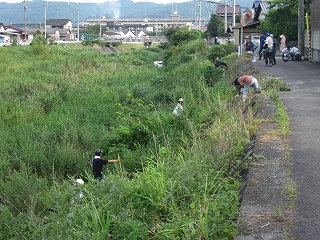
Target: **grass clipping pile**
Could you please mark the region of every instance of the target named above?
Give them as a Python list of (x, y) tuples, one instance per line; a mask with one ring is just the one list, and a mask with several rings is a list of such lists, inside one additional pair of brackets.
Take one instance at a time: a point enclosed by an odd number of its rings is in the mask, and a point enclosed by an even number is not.
[(250, 165), (249, 170), (245, 178), (246, 187), (241, 197), (242, 202), (238, 218), (239, 227), (238, 228), (238, 234), (234, 240), (273, 239), (291, 239), (290, 227), (292, 220), (292, 205), (288, 193), (288, 171), (287, 146), (285, 138), (277, 134), (278, 123), (272, 120), (277, 113), (275, 105), (270, 101), (268, 96), (262, 94), (257, 97), (257, 118), (262, 120), (259, 126), (256, 137), (256, 143), (254, 149), (254, 155), (256, 156)]

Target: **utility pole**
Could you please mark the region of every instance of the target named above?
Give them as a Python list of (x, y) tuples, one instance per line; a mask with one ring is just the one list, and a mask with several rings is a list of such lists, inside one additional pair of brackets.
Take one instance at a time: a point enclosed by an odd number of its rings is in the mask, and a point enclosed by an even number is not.
[(101, 32), (101, 26), (102, 22), (101, 18), (102, 18), (100, 14), (100, 20), (99, 33), (100, 41), (102, 39)]
[(225, 17), (224, 15), (225, 25), (225, 31), (224, 32), (226, 37), (227, 33), (227, 11), (228, 13), (227, 8), (227, 0), (224, 0), (224, 13)]
[(44, 1), (44, 36), (46, 40), (46, 34), (47, 36), (46, 31), (46, 1)]
[(80, 11), (80, 3), (78, 3), (78, 14), (77, 29), (77, 36), (79, 42), (80, 40), (79, 25)]
[(299, 0), (298, 3), (298, 47), (300, 51), (302, 57), (303, 55), (304, 57), (304, 35), (305, 37), (304, 30), (304, 0)]
[(233, 0), (233, 26), (235, 26), (236, 25), (235, 20), (235, 12), (236, 0)]
[(199, 30), (201, 30), (201, 21), (202, 7), (202, 0), (200, 0), (199, 3), (199, 13), (200, 11), (199, 18)]
[(26, 41), (26, 10), (27, 12), (26, 0), (24, 0), (24, 41)]

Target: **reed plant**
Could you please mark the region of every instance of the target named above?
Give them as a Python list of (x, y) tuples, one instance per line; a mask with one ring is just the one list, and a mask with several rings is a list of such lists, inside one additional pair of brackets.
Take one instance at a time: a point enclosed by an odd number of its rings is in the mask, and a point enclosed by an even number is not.
[[(238, 207), (239, 172), (228, 176), (228, 169), (243, 153), (254, 130), (253, 115), (250, 109), (244, 114), (242, 106), (234, 98), (235, 91), (230, 84), (234, 74), (231, 69), (223, 74), (215, 73), (209, 86), (206, 81), (205, 70), (209, 67), (213, 70), (213, 63), (206, 59), (207, 49), (204, 41), (200, 39), (193, 42), (178, 45), (166, 52), (156, 47), (136, 49), (117, 54), (106, 53), (96, 48), (78, 45), (51, 45), (46, 53), (19, 46), (0, 49), (0, 57), (6, 60), (2, 69), (0, 107), (2, 119), (0, 126), (1, 137), (0, 164), (1, 201), (0, 208), (0, 237), (7, 239), (62, 239), (231, 239), (236, 233), (234, 222)], [(113, 159), (120, 153), (121, 165), (117, 163), (104, 166), (104, 182), (98, 183), (91, 175), (91, 165), (93, 150), (102, 147), (106, 159)], [(180, 97), (185, 98), (183, 115), (177, 117), (171, 113)], [(152, 61), (166, 59), (166, 65), (162, 68), (155, 67)], [(73, 184), (78, 177), (86, 180), (84, 185)], [(231, 63), (236, 58), (232, 56), (225, 59)]]

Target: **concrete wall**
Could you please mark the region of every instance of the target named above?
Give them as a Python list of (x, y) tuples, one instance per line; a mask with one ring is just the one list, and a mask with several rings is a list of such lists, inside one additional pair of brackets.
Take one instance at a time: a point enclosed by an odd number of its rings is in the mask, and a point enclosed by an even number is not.
[[(311, 54), (312, 54), (311, 58), (312, 62), (315, 62), (320, 63), (320, 0), (313, 0), (311, 4), (311, 27), (310, 25), (311, 31), (311, 48), (312, 46)], [(305, 40), (305, 45), (307, 49), (305, 52), (305, 56), (307, 57), (307, 55), (309, 60), (310, 58), (309, 50), (308, 33), (306, 33)]]
[[(311, 29), (311, 58), (312, 62), (319, 63), (320, 63), (320, 29), (316, 30), (317, 29), (313, 29), (312, 31)], [(310, 60), (310, 49), (308, 35), (307, 31), (305, 31), (304, 44), (304, 57), (308, 60)]]

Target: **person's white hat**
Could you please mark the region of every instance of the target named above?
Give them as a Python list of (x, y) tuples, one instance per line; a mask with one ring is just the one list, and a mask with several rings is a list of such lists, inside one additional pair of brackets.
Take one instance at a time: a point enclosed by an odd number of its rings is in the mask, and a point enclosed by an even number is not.
[(84, 181), (81, 179), (77, 179), (76, 182), (77, 183), (82, 185), (83, 183), (84, 185)]
[(179, 102), (183, 102), (183, 98), (181, 98), (177, 101)]

